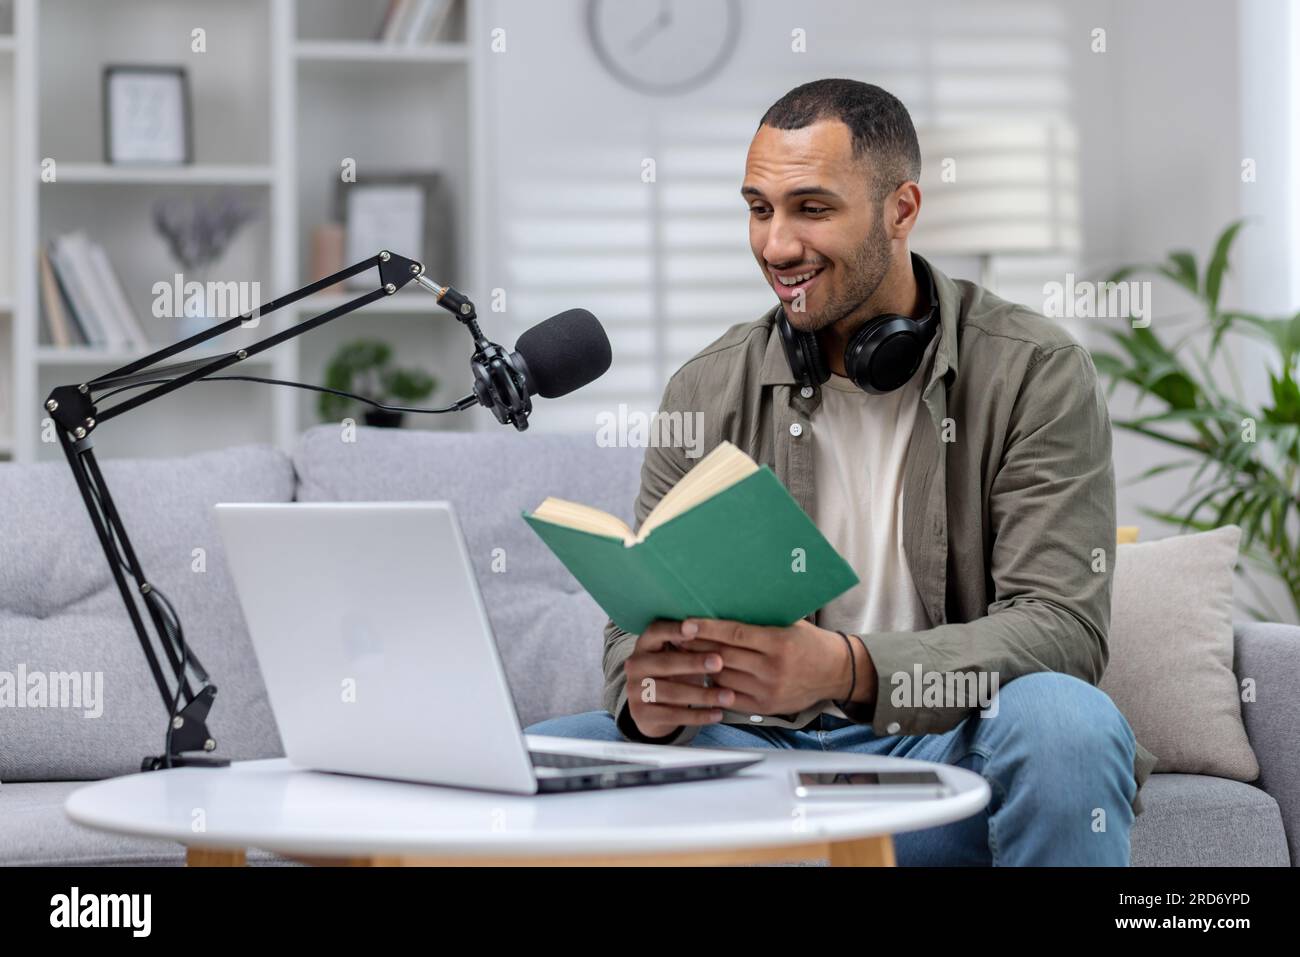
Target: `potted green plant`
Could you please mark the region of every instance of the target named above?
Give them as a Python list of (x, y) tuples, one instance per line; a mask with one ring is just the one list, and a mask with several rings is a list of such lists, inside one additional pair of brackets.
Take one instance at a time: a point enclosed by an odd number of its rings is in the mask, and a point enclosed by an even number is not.
[[(1171, 251), (1164, 263), (1126, 267), (1109, 278), (1116, 283), (1133, 274), (1153, 273), (1185, 289), (1197, 302), (1189, 333), (1168, 340), (1148, 326), (1106, 331), (1119, 353), (1093, 352), (1094, 363), (1113, 393), (1120, 381), (1139, 390), (1139, 402), (1151, 398), (1158, 404), (1155, 412), (1113, 422), (1117, 427), (1158, 441), (1182, 453), (1178, 459), (1153, 466), (1135, 478), (1137, 482), (1160, 473), (1194, 468), (1186, 494), (1168, 509), (1142, 509), (1145, 515), (1189, 529), (1204, 530), (1233, 523), (1243, 528), (1242, 556), (1261, 570), (1277, 575), (1288, 589), (1295, 613), (1300, 613), (1300, 538), (1297, 534), (1300, 503), (1300, 314), (1272, 319), (1221, 307), (1220, 294), (1233, 243), (1244, 222), (1237, 220), (1220, 233), (1202, 270), (1189, 250)], [(1242, 335), (1262, 340), (1274, 350), (1267, 366), (1271, 401), (1251, 404), (1242, 393), (1241, 378), (1231, 361), (1225, 362), (1231, 393), (1219, 387), (1225, 377), (1210, 372), (1225, 337)], [(1283, 620), (1247, 575), (1245, 580), (1265, 608), (1247, 608), (1260, 619)]]
[[(428, 397), (438, 385), (435, 378), (421, 370), (413, 368), (395, 368), (391, 366), (392, 349), (388, 343), (377, 339), (361, 339), (342, 344), (327, 366), (324, 384), (329, 388), (356, 393), (384, 405), (417, 401)], [(358, 403), (352, 399), (330, 393), (321, 393), (318, 403), (318, 411), (324, 421), (337, 421), (348, 415)], [(400, 427), (404, 419), (404, 413), (366, 407), (362, 418), (368, 426)]]

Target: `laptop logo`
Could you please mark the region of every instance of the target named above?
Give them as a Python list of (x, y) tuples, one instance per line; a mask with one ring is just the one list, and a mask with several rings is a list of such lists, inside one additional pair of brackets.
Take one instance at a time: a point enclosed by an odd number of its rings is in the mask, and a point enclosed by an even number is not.
[(339, 631), (341, 647), (345, 656), (350, 662), (364, 666), (376, 666), (382, 664), (384, 656), (383, 640), (374, 628), (373, 623), (367, 615), (359, 610), (352, 609), (343, 613), (339, 621)]

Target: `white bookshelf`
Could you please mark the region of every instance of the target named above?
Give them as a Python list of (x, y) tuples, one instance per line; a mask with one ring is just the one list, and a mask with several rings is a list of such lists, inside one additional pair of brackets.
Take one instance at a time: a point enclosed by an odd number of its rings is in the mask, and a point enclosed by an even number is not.
[[(117, 184), (150, 184), (231, 185), (272, 185), (276, 171), (269, 165), (197, 164), (172, 168), (128, 167), (110, 165), (102, 163), (67, 163), (58, 165), (58, 180), (63, 183), (112, 185)], [(36, 172), (39, 179), (39, 168)]]
[[(11, 34), (0, 21), (0, 124), (0, 181), (0, 224), (12, 229), (0, 238), (0, 457), (22, 462), (63, 458), (58, 444), (41, 442), (42, 402), (53, 387), (95, 377), (181, 338), (150, 313), (152, 283), (180, 271), (152, 227), (150, 209), (160, 196), (191, 197), (230, 188), (257, 201), (260, 213), (233, 242), (214, 279), (259, 281), (262, 301), (270, 301), (317, 278), (308, 274), (311, 229), (335, 218), (335, 186), (343, 156), (356, 159), (358, 183), (369, 173), (436, 171), (445, 177), (453, 203), (454, 276), (430, 272), (484, 302), (482, 237), (475, 224), (482, 195), (481, 47), (467, 39), (481, 35), (479, 0), (462, 0), (437, 42), (408, 45), (370, 40), (388, 0), (15, 0)], [(96, 430), (100, 457), (172, 455), (248, 442), (270, 442), (290, 451), (301, 430), (316, 423), (317, 392), (241, 382), (196, 382)], [(414, 284), (389, 297), (221, 371), (321, 384), (330, 355), (345, 340), (373, 336), (390, 342), (402, 365), (419, 365), (440, 380), (440, 390), (419, 405), (443, 406), (468, 391), (468, 336)], [(104, 245), (152, 345), (136, 351), (54, 347), (43, 332), (37, 255), (45, 240), (77, 228)], [(116, 167), (102, 161), (101, 70), (109, 63), (167, 63), (186, 67), (192, 100), (194, 164), (172, 168)], [(233, 331), (173, 357), (172, 362), (225, 353), (365, 293), (320, 294), (267, 316), (258, 329)], [(485, 424), (483, 415), (408, 418), (408, 428), (470, 428)], [(195, 25), (207, 30), (207, 52), (191, 53), (189, 39)], [(41, 181), (41, 160), (56, 160), (55, 182)], [(424, 250), (393, 250), (423, 260)]]
[(466, 63), (469, 59), (469, 48), (465, 43), (443, 42), (408, 46), (367, 41), (300, 41), (295, 46), (295, 55), (300, 61), (315, 62), (374, 62), (387, 64), (403, 62), (422, 63)]

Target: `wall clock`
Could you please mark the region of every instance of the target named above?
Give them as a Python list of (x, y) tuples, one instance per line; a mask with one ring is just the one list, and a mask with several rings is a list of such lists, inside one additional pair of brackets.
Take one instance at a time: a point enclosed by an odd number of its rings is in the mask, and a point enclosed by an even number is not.
[(587, 11), (588, 36), (601, 65), (620, 82), (637, 91), (654, 95), (677, 95), (701, 87), (717, 74), (732, 56), (739, 36), (739, 0), (663, 0), (633, 4), (620, 0), (589, 0)]

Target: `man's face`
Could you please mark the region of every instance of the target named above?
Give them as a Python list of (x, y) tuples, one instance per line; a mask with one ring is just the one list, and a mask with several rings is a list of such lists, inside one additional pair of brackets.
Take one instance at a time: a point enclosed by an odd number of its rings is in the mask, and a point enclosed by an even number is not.
[(874, 294), (891, 265), (892, 245), (885, 228), (883, 208), (872, 197), (873, 177), (869, 159), (853, 157), (850, 129), (839, 120), (825, 120), (801, 129), (780, 130), (761, 125), (750, 146), (741, 193), (750, 207), (749, 234), (752, 251), (795, 328), (813, 333), (848, 316)]

